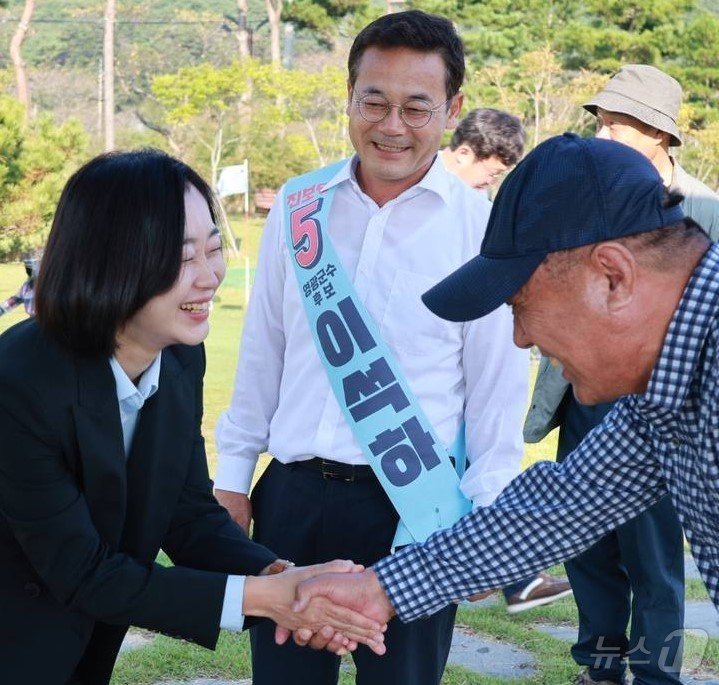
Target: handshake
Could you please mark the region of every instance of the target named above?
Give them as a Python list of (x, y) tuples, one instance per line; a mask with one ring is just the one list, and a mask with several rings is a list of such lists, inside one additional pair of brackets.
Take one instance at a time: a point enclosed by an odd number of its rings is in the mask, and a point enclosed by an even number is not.
[(385, 654), (384, 632), (394, 610), (372, 570), (348, 561), (336, 561), (293, 569), (290, 563), (278, 560), (266, 568), (260, 576), (246, 577), (243, 604), (243, 614), (269, 618), (277, 624), (275, 639), (278, 644), (284, 644), (291, 635), (298, 645), (308, 645), (315, 649), (326, 649), (339, 655), (352, 651), (362, 642), (379, 655)]

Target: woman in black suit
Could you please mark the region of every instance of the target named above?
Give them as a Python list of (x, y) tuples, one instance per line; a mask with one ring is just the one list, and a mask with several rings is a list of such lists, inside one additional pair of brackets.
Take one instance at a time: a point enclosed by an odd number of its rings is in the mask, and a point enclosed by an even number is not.
[[(206, 183), (188, 166), (162, 153), (149, 150), (99, 156), (71, 177), (61, 196), (42, 263), (36, 291), (36, 318), (11, 327), (0, 340), (0, 681), (11, 685), (94, 684), (108, 682), (120, 644), (130, 623), (214, 647), (221, 627), (242, 628), (245, 615), (267, 616), (293, 630), (303, 626), (316, 631), (326, 622), (362, 641), (377, 637), (378, 625), (340, 608), (316, 606), (313, 614), (296, 617), (289, 610), (296, 582), (317, 570), (293, 570), (260, 578), (243, 576), (284, 567), (271, 551), (249, 540), (213, 497), (201, 431), (204, 348), (212, 299), (226, 271), (213, 195)], [(162, 547), (175, 565), (166, 569), (153, 561)]]

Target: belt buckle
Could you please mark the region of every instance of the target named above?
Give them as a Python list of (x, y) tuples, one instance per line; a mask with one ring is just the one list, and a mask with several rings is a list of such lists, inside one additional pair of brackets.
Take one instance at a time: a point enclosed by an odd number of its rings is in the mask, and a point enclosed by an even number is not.
[(348, 475), (344, 475), (336, 470), (338, 464), (330, 462), (322, 458), (321, 463), (321, 471), (324, 479), (339, 480), (346, 482), (353, 482), (355, 479), (355, 473), (353, 465), (343, 465), (349, 470)]

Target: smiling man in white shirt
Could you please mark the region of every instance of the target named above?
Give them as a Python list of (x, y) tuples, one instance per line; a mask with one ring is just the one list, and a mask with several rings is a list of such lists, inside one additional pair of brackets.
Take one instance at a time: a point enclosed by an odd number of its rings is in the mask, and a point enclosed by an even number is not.
[[(217, 441), (220, 457), (216, 477), (217, 497), (246, 529), (253, 517), (255, 538), (298, 564), (344, 556), (369, 566), (390, 551), (399, 518), (335, 396), (308, 324), (314, 302), (319, 307), (340, 300), (325, 272), (299, 287), (292, 270), (301, 255), (311, 267), (314, 213), (327, 210), (326, 237), (353, 286), (358, 308), (365, 308), (440, 442), (450, 446), (466, 425), (468, 467), (460, 482), (462, 494), (476, 506), (489, 504), (518, 471), (522, 454), (521, 423), (527, 393), (528, 355), (511, 344), (511, 315), (507, 307), (480, 321), (458, 324), (441, 320), (424, 309), (419, 295), (478, 251), (491, 207), (486, 200), (448, 172), (437, 155), (443, 131), (455, 127), (461, 107), (464, 57), (461, 41), (448, 20), (413, 10), (382, 17), (365, 28), (356, 38), (349, 55), (348, 108), (350, 137), (357, 154), (312, 188), (325, 195), (296, 225), (285, 208), (293, 205), (293, 195), (280, 193), (264, 230), (254, 289), (247, 314), (232, 404), (218, 424)], [(392, 622), (385, 637), (388, 653), (380, 659), (361, 647), (354, 655), (358, 683), (377, 685), (438, 685), (450, 648), (455, 606), (410, 626)], [(257, 685), (291, 682), (295, 685), (330, 685), (338, 681), (339, 659), (333, 655), (274, 644), (272, 627), (253, 629), (253, 682)], [(252, 506), (247, 494), (259, 454), (268, 450), (274, 458), (253, 491)], [(395, 473), (401, 479), (411, 470), (406, 466)], [(291, 230), (294, 255), (284, 233)]]

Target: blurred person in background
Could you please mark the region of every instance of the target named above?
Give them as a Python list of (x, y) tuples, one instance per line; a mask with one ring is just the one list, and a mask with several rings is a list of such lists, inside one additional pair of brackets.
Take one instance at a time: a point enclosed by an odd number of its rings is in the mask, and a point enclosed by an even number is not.
[(447, 147), (442, 150), (441, 157), (446, 168), (473, 188), (486, 191), (497, 184), (505, 172), (514, 166), (522, 157), (525, 141), (525, 132), (518, 117), (503, 111), (489, 108), (479, 108), (470, 111), (458, 124)]
[(26, 256), (23, 260), (23, 263), (27, 278), (16, 294), (0, 303), (0, 316), (4, 315), (22, 304), (28, 316), (34, 315), (34, 293), (35, 283), (38, 273), (41, 256), (41, 253)]

